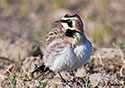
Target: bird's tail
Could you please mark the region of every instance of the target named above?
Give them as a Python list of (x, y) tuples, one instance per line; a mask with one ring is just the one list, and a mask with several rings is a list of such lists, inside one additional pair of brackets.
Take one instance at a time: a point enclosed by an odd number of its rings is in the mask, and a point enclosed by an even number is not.
[(38, 67), (36, 64), (36, 69), (32, 72), (32, 76), (35, 72), (45, 72), (50, 71), (49, 67), (46, 67), (43, 63), (42, 65)]

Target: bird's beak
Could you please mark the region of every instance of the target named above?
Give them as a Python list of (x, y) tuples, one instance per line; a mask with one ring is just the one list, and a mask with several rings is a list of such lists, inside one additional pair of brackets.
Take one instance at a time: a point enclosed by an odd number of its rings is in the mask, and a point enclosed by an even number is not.
[(58, 21), (55, 21), (55, 23), (60, 23), (60, 20), (56, 20)]
[(54, 22), (56, 23), (66, 23), (66, 20), (58, 20), (56, 21)]

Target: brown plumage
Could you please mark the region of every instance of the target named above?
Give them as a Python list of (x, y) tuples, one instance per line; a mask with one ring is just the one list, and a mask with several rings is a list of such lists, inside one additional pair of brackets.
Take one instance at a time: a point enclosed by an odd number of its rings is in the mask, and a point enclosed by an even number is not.
[[(52, 29), (48, 34), (46, 40), (45, 46), (45, 50), (43, 59), (46, 66), (50, 68), (51, 70), (59, 72), (62, 71), (66, 71), (75, 69), (82, 65), (84, 62), (83, 62), (79, 65), (77, 66), (78, 63), (76, 62), (80, 60), (76, 60), (80, 57), (78, 55), (77, 57), (77, 52), (74, 52), (75, 48), (76, 47), (80, 45), (84, 45), (84, 43), (89, 42), (86, 38), (84, 34), (84, 28), (83, 23), (80, 17), (78, 16), (80, 15), (74, 14), (66, 14), (65, 16), (60, 19), (60, 20), (56, 21), (56, 22), (61, 24), (57, 27)], [(71, 57), (69, 56), (69, 60), (66, 55), (65, 57), (65, 54), (69, 54), (67, 53), (71, 54)], [(62, 64), (58, 69), (58, 63)], [(76, 59), (75, 58), (75, 61), (72, 56), (73, 54)], [(68, 61), (66, 63), (65, 61), (67, 60), (64, 58), (67, 58)], [(88, 59), (90, 55), (89, 55), (86, 60), (85, 63)], [(81, 54), (83, 50), (84, 52), (84, 49), (80, 52)], [(72, 65), (72, 63), (73, 59), (74, 61)], [(68, 52), (65, 51), (67, 49)], [(69, 64), (69, 68), (67, 67)], [(90, 46), (91, 48), (91, 43)], [(70, 60), (71, 59), (71, 61), (69, 61)], [(71, 64), (71, 68), (70, 66)], [(75, 64), (76, 66), (74, 66)], [(56, 67), (57, 65), (57, 69)], [(91, 49), (90, 50), (91, 52)], [(71, 52), (70, 51), (71, 49)], [(64, 57), (63, 56), (64, 54)], [(73, 66), (75, 67), (72, 67)]]
[[(52, 29), (48, 34), (46, 38), (44, 54), (43, 59), (44, 65), (39, 67), (39, 68), (43, 68), (42, 69), (46, 67), (52, 71), (56, 72), (67, 71), (71, 71), (78, 68), (79, 67), (83, 66), (89, 59), (91, 55), (92, 49), (91, 43), (89, 41), (84, 34), (84, 24), (81, 19), (79, 15), (77, 14), (66, 14), (66, 15), (56, 22), (59, 23), (59, 27), (58, 25), (57, 27)], [(42, 71), (46, 71), (46, 69), (45, 69)], [(63, 77), (60, 74), (61, 78)], [(33, 73), (36, 71), (37, 71), (36, 69)]]

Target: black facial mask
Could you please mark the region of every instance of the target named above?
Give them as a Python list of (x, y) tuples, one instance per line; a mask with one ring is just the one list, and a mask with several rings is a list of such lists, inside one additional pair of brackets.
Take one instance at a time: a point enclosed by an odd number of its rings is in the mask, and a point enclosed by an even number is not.
[(77, 31), (69, 29), (67, 29), (67, 31), (65, 33), (66, 36), (73, 37), (74, 39), (74, 36), (73, 36)]

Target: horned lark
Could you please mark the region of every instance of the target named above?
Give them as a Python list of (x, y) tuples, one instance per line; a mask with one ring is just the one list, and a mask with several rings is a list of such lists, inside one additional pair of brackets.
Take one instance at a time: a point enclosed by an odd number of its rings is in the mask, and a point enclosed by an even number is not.
[[(44, 69), (46, 67), (45, 71), (44, 72), (48, 70), (46, 69), (49, 69), (54, 72), (59, 72), (60, 77), (64, 80), (61, 75), (60, 72), (63, 71), (72, 71), (86, 64), (89, 59), (91, 55), (92, 50), (92, 46), (89, 40), (88, 41), (84, 33), (84, 25), (79, 15), (75, 14), (67, 14), (59, 20), (55, 22), (60, 24), (55, 28), (52, 29), (48, 34), (46, 38), (45, 49), (43, 59), (44, 64), (38, 68), (40, 69)], [(37, 70), (36, 68), (36, 70), (31, 73), (33, 73), (39, 70)]]
[(49, 69), (55, 72), (67, 71), (71, 71), (78, 68), (79, 67), (84, 66), (82, 65), (86, 64), (89, 59), (91, 55), (92, 50), (92, 46), (89, 40), (88, 41), (84, 33), (84, 25), (79, 15), (77, 14), (67, 14), (59, 20), (55, 22), (60, 24), (59, 25), (58, 27), (52, 29), (48, 34), (46, 40), (45, 49), (43, 58), (45, 66), (49, 67)]

